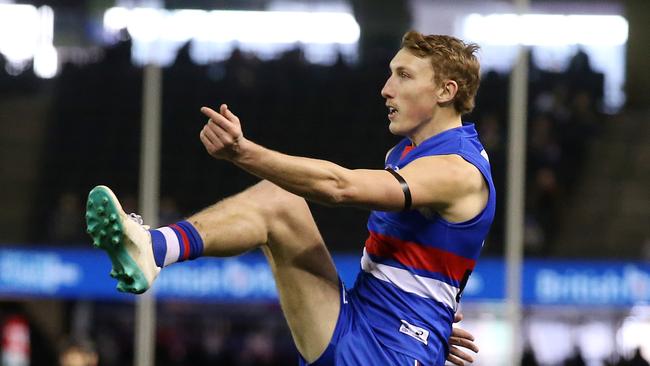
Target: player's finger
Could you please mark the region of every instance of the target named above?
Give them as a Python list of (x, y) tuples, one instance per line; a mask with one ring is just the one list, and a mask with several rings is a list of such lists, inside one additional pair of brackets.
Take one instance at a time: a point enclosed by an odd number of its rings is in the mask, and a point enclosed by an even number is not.
[(214, 126), (209, 123), (204, 127), (204, 134), (207, 139), (216, 147), (217, 145), (218, 147), (221, 142), (221, 140), (217, 135), (214, 130), (218, 128), (218, 126)]
[(211, 123), (217, 126), (218, 126), (224, 130), (234, 138), (238, 138), (241, 133), (240, 130), (237, 125), (230, 121), (222, 115), (218, 115), (215, 119), (210, 119)]
[(463, 314), (459, 312), (457, 312), (454, 317), (454, 321), (452, 322), (457, 323), (463, 320)]
[(208, 123), (213, 122), (211, 123), (216, 123), (219, 121), (224, 121), (227, 123), (232, 123), (229, 121), (223, 116), (211, 108), (207, 107), (203, 106), (205, 107), (201, 107), (201, 112), (206, 116), (209, 118)]
[(229, 123), (232, 123), (223, 115), (228, 107), (224, 104), (223, 103), (220, 107), (220, 113), (216, 111), (209, 107), (201, 107), (201, 112), (210, 119), (208, 120), (211, 121), (215, 123), (219, 121), (225, 121)]
[(226, 117), (229, 121), (237, 125), (240, 125), (240, 121), (238, 117), (234, 114), (231, 111), (225, 103), (223, 106), (222, 112), (221, 114)]
[(464, 366), (465, 364), (465, 362), (461, 359), (455, 356), (451, 353), (451, 349), (450, 348), (450, 352), (448, 355), (447, 360), (453, 364), (459, 366)]
[(232, 145), (234, 141), (234, 136), (229, 133), (229, 132), (225, 130), (218, 124), (213, 123), (209, 123), (208, 126), (208, 130), (218, 138), (220, 142), (224, 144), (226, 146)]
[(461, 361), (460, 365), (463, 365), (465, 361), (466, 362), (472, 363), (474, 361), (473, 357), (469, 354), (465, 352), (454, 346), (451, 346), (449, 350), (450, 355), (455, 357)]
[[(208, 123), (213, 123), (221, 127), (234, 137), (238, 137), (241, 133), (239, 127), (225, 117), (221, 114), (208, 107), (202, 107), (201, 112), (205, 115), (209, 117)], [(220, 109), (224, 111), (227, 107), (224, 103)]]
[(452, 327), (452, 336), (455, 337), (464, 338), (473, 341), (475, 340), (473, 335), (469, 332), (461, 328), (456, 327)]
[(473, 357), (469, 354), (456, 348), (454, 350), (450, 349), (450, 354), (459, 359), (464, 363), (467, 362), (467, 363), (471, 363), (474, 361)]
[(478, 354), (479, 350), (479, 349), (476, 344), (469, 340), (468, 339), (451, 336), (449, 340), (449, 344), (451, 345), (460, 346), (470, 350)]
[(199, 138), (200, 136), (200, 139), (204, 145), (204, 146), (208, 151), (215, 150), (215, 146), (214, 145), (205, 134), (205, 129), (203, 129), (200, 133)]
[(210, 119), (214, 119), (212, 118), (215, 117), (219, 115), (220, 114), (211, 108), (204, 106), (200, 108), (201, 113), (202, 113)]
[(449, 344), (459, 346), (470, 350), (476, 353), (480, 352), (476, 344), (471, 341), (467, 340), (467, 339), (455, 337), (451, 337), (449, 340)]

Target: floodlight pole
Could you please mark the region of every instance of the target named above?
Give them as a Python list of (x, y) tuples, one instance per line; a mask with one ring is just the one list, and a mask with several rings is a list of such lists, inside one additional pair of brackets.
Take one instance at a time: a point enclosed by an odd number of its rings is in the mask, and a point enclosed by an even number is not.
[[(508, 145), (506, 197), (506, 298), (507, 315), (510, 331), (510, 365), (520, 365), (523, 346), (521, 341), (522, 337), (522, 272), (524, 233), (525, 195), (526, 133), (528, 88), (528, 53), (523, 46), (519, 44), (517, 60), (512, 72), (510, 80)], [(517, 14), (521, 16), (529, 10), (530, 0), (514, 0)]]
[[(140, 212), (147, 223), (153, 227), (158, 226), (158, 215), (160, 164), (160, 148), (162, 73), (160, 66), (149, 64), (144, 67), (143, 84), (142, 124), (141, 143), (139, 202)], [(136, 300), (134, 357), (133, 366), (153, 366), (155, 359), (155, 326), (156, 310), (153, 289), (149, 289), (145, 294), (137, 296)]]

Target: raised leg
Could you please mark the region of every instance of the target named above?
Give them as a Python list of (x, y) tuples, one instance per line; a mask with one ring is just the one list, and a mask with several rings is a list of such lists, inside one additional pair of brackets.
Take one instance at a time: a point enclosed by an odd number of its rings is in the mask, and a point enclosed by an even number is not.
[(324, 351), (330, 340), (337, 320), (340, 304), (338, 277), (334, 264), (319, 232), (305, 200), (266, 181), (262, 182), (232, 197), (226, 199), (192, 216), (188, 220), (196, 227), (204, 242), (204, 255), (223, 257), (236, 255), (259, 247), (264, 251), (274, 275), (282, 308), (299, 351), (307, 361), (312, 362)]
[[(237, 255), (260, 247), (267, 259), (274, 275), (282, 308), (298, 350), (308, 362), (314, 361), (326, 349), (334, 330), (340, 308), (340, 298), (337, 272), (305, 200), (267, 181), (263, 181), (236, 195), (226, 199), (192, 216), (188, 220), (197, 230), (203, 241), (204, 255), (220, 257)], [(151, 245), (151, 237), (145, 229), (126, 215), (112, 192), (106, 187), (100, 186), (90, 191), (87, 208), (87, 219), (88, 231), (93, 239), (94, 245), (106, 251), (111, 259), (113, 268), (111, 275), (118, 279), (118, 290), (140, 293), (150, 287), (159, 270), (154, 261)]]

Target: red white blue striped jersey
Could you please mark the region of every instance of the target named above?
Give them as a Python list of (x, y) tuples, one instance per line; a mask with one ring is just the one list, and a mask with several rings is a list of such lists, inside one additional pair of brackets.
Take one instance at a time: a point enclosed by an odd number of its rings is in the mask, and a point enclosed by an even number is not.
[(355, 283), (354, 294), (363, 305), (363, 312), (369, 321), (379, 341), (387, 347), (409, 354), (426, 366), (443, 365), (448, 352), (447, 340), (462, 291), (474, 267), (493, 219), (495, 211), (495, 191), (491, 175), (488, 157), (480, 142), (473, 124), (466, 124), (460, 127), (445, 131), (426, 140), (419, 145), (409, 150), (410, 140), (404, 139), (396, 145), (387, 158), (385, 167), (398, 170), (418, 158), (427, 156), (456, 154), (475, 166), (482, 174), (489, 187), (489, 197), (485, 209), (471, 220), (460, 223), (448, 222), (434, 212), (415, 210), (400, 212), (372, 211), (368, 221), (369, 236), (366, 242), (361, 261), (362, 270)]

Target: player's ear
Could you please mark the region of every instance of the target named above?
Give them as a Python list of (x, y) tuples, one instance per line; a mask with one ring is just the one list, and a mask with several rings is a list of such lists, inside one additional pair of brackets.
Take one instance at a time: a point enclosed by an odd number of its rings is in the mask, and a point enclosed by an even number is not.
[(441, 84), (437, 91), (438, 102), (442, 104), (446, 104), (451, 103), (454, 99), (458, 91), (458, 84), (453, 80), (444, 80)]

